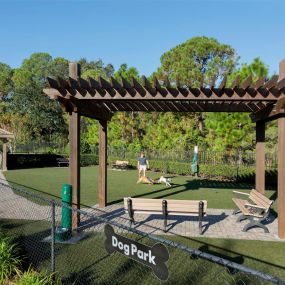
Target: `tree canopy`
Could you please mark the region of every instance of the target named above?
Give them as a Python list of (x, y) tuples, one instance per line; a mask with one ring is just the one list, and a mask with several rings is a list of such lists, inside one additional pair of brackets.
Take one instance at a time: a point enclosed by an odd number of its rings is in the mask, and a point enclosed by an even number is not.
[(214, 75), (218, 78), (227, 72), (231, 72), (235, 66), (236, 61), (234, 49), (228, 45), (219, 43), (216, 39), (205, 37), (194, 37), (164, 53), (161, 57), (161, 65), (158, 69), (155, 74), (158, 78), (162, 79), (168, 76), (170, 80), (174, 81), (177, 80), (182, 84), (190, 85), (198, 88), (203, 83), (209, 84)]
[[(144, 149), (187, 151), (197, 144), (205, 148), (222, 151), (236, 149), (243, 150), (252, 149), (254, 138), (253, 125), (247, 113), (206, 113), (202, 115), (191, 113), (155, 113), (121, 112), (115, 114), (108, 126), (109, 130), (108, 137), (110, 146), (121, 147), (137, 151)], [(4, 63), (0, 63), (0, 122), (0, 126), (15, 133), (17, 142), (23, 142), (29, 140), (46, 141), (68, 141), (68, 124), (67, 115), (63, 113), (58, 103), (43, 96), (42, 90), (46, 85), (46, 76), (53, 76), (68, 77), (68, 60), (62, 57), (54, 58), (47, 53), (35, 53), (23, 61), (21, 67), (13, 69)], [(155, 76), (159, 79), (164, 79), (166, 75), (174, 85), (177, 79), (182, 85), (198, 86), (210, 84), (214, 75), (218, 75), (215, 80), (219, 81), (224, 74), (228, 73), (229, 85), (238, 74), (242, 80), (251, 75), (254, 81), (261, 76), (268, 77), (268, 68), (260, 58), (255, 58), (252, 63), (239, 64), (239, 59), (235, 51), (231, 46), (219, 42), (215, 39), (204, 37), (194, 37), (180, 44), (161, 55), (161, 64), (151, 76)], [(138, 69), (123, 62), (116, 71), (111, 63), (105, 64), (101, 59), (89, 61), (83, 57), (77, 61), (81, 66), (81, 73), (83, 78), (93, 77), (97, 78), (100, 76), (107, 79), (112, 76), (119, 81), (121, 76), (129, 80), (133, 77), (140, 81)], [(82, 151), (89, 152), (98, 145), (98, 122), (87, 118), (82, 118), (82, 134), (81, 139)], [(275, 139), (276, 126), (270, 125), (269, 138)]]

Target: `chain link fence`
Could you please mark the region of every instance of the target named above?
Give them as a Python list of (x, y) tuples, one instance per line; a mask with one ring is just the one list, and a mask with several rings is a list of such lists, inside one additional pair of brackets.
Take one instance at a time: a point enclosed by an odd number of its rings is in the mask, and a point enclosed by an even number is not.
[[(116, 234), (151, 247), (158, 243), (164, 244), (170, 254), (167, 263), (169, 277), (163, 284), (240, 284), (285, 284), (279, 278), (251, 269), (231, 261), (190, 247), (177, 242), (170, 236), (149, 234), (130, 227), (126, 218), (115, 213), (110, 214), (98, 209), (89, 208), (78, 210), (63, 205), (59, 200), (55, 201), (44, 198), (29, 192), (13, 188), (8, 185), (0, 183), (0, 226), (2, 231), (14, 236), (22, 250), (22, 254), (26, 256), (25, 262), (32, 264), (38, 270), (42, 269), (48, 272), (56, 272), (62, 280), (63, 284), (77, 284), (81, 285), (98, 284), (161, 284), (162, 282), (153, 274), (152, 269), (118, 252), (110, 254), (106, 251), (105, 246), (106, 237), (104, 229), (107, 224), (112, 226)], [(53, 234), (56, 227), (61, 226), (61, 215), (64, 206), (80, 217), (80, 226), (72, 239), (62, 243), (55, 242)]]
[[(230, 165), (234, 166), (238, 165), (245, 166), (255, 166), (255, 152), (249, 151), (233, 151), (229, 152), (219, 151), (209, 151), (201, 150), (198, 155), (200, 164), (209, 165)], [(163, 160), (179, 162), (191, 163), (193, 156), (193, 151), (169, 151), (151, 150), (151, 149), (145, 151), (148, 158), (152, 160)], [(125, 158), (127, 159), (131, 158), (136, 159), (139, 155), (139, 153), (122, 148), (118, 148), (108, 147), (108, 156)], [(277, 153), (267, 153), (265, 159), (265, 163), (267, 168), (277, 168)]]
[[(199, 163), (206, 165), (228, 165), (255, 166), (255, 152), (251, 151), (243, 151), (233, 150), (229, 152), (219, 151), (209, 151), (203, 150), (199, 152)], [(60, 143), (48, 142), (31, 142), (27, 144), (19, 144), (13, 149), (12, 153), (39, 154), (50, 153), (64, 155), (68, 156), (68, 146), (65, 142)], [(193, 151), (164, 151), (149, 149), (145, 151), (149, 159), (156, 160), (163, 160), (180, 162), (191, 163), (193, 156)], [(135, 159), (139, 156), (139, 152), (135, 152), (124, 147), (114, 147), (108, 146), (108, 156), (113, 157), (119, 157), (123, 159)], [(277, 168), (277, 153), (266, 153), (265, 163), (267, 168)], [(94, 146), (85, 154), (90, 154), (98, 156), (99, 151), (98, 146)]]

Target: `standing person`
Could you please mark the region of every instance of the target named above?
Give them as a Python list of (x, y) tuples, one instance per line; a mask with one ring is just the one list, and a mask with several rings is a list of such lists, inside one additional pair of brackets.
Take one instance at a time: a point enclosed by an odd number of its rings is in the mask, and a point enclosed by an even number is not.
[(146, 175), (146, 171), (148, 167), (149, 169), (149, 164), (148, 160), (145, 156), (144, 152), (142, 151), (139, 158), (138, 159), (138, 164), (139, 178), (141, 177), (141, 173), (143, 170), (143, 174), (144, 178)]

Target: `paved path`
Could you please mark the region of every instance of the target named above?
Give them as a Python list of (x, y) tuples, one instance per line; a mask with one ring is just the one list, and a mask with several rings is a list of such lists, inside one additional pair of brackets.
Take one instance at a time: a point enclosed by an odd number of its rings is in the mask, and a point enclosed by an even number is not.
[[(204, 216), (203, 227), (203, 233), (202, 237), (234, 239), (261, 240), (282, 241), (278, 238), (277, 231), (277, 220), (272, 214), (266, 223), (270, 233), (264, 233), (263, 229), (258, 228), (254, 228), (246, 232), (242, 232), (243, 227), (248, 222), (244, 221), (240, 223), (236, 222), (238, 215), (232, 215), (233, 210), (225, 209), (208, 209), (206, 218)], [(168, 216), (168, 235), (177, 235), (191, 237), (200, 237), (198, 226), (198, 218), (196, 217)], [(145, 232), (159, 235), (164, 234), (163, 230), (164, 226), (164, 221), (162, 215), (148, 215), (136, 214), (135, 217), (136, 223), (134, 227), (139, 230)], [(115, 221), (122, 224), (129, 225), (128, 214), (125, 214), (122, 204), (115, 204), (109, 206), (104, 209), (107, 212), (100, 214), (106, 219)], [(96, 204), (93, 209), (87, 209), (87, 211), (91, 213), (98, 212), (98, 210), (94, 210), (97, 206)]]
[[(203, 226), (203, 237), (235, 239), (258, 240), (265, 240), (280, 241), (277, 235), (277, 219), (270, 215), (267, 223), (270, 233), (264, 233), (263, 229), (257, 228), (252, 229), (247, 232), (242, 232), (243, 227), (247, 222), (236, 223), (237, 216), (232, 215), (232, 210), (224, 209), (208, 209), (207, 215), (204, 219)], [(38, 204), (40, 201), (28, 199), (18, 195), (10, 188), (2, 173), (0, 171), (0, 218), (11, 219), (40, 220), (50, 220), (51, 214), (51, 207), (48, 205)], [(191, 237), (202, 237), (199, 234), (197, 217), (190, 217), (168, 216), (168, 235), (177, 235)], [(98, 209), (98, 204), (91, 208), (84, 208), (83, 210), (93, 215), (98, 216), (98, 215), (121, 224), (129, 225), (128, 215), (124, 213), (123, 204), (115, 204), (107, 207), (104, 210)], [(144, 232), (155, 234), (164, 234), (163, 230), (163, 218), (159, 215), (147, 215), (135, 214), (136, 223), (135, 227)], [(81, 219), (83, 225), (83, 229), (96, 230), (102, 230), (102, 225), (98, 227), (96, 219), (82, 215)], [(56, 207), (57, 222), (61, 220), (61, 209)]]
[[(36, 220), (50, 220), (51, 214), (51, 207), (47, 203), (43, 203), (43, 201), (36, 198), (36, 196), (30, 196), (22, 194), (21, 196), (16, 194), (18, 193), (12, 190), (1, 170), (0, 170), (0, 219), (13, 219)], [(61, 210), (57, 207), (56, 211), (58, 212)], [(24, 197), (30, 198), (28, 199)]]

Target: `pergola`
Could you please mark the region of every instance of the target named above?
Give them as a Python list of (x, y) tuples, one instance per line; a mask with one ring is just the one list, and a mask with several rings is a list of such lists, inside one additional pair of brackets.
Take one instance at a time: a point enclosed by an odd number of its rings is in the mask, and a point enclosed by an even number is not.
[[(162, 83), (155, 78), (150, 83), (143, 75), (141, 84), (134, 77), (129, 81), (123, 78), (119, 82), (112, 77), (107, 81), (100, 77), (97, 81), (93, 77), (85, 80), (80, 77), (80, 67), (75, 63), (69, 63), (69, 78), (48, 78), (49, 88), (44, 89), (44, 93), (61, 104), (62, 108), (69, 113), (70, 121), (70, 160), (69, 181), (73, 187), (73, 205), (80, 209), (80, 115), (99, 120), (99, 207), (105, 207), (107, 199), (107, 124), (115, 112), (124, 111), (163, 112), (244, 112), (251, 113), (251, 118), (256, 124), (256, 188), (260, 193), (265, 193), (265, 123), (272, 120), (278, 119), (278, 232), (280, 238), (285, 239), (285, 95), (285, 59), (280, 64), (280, 73), (269, 80), (261, 78), (254, 82), (250, 76), (241, 83), (238, 76), (231, 86), (227, 87), (227, 77), (226, 75), (217, 87), (214, 77), (211, 84), (197, 88), (181, 85), (177, 81), (174, 85), (167, 77)], [(76, 214), (73, 218), (73, 229), (79, 225), (79, 218)]]
[(9, 141), (10, 140), (14, 138), (14, 137), (13, 133), (11, 133), (3, 129), (0, 129), (0, 139), (3, 143), (3, 149), (2, 166), (2, 171), (7, 171), (7, 145)]

